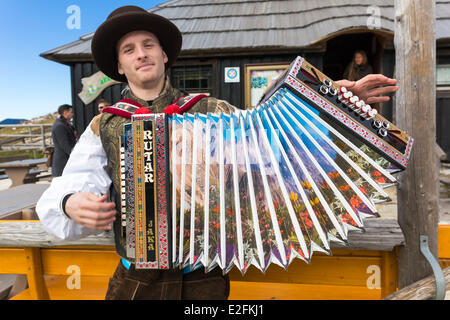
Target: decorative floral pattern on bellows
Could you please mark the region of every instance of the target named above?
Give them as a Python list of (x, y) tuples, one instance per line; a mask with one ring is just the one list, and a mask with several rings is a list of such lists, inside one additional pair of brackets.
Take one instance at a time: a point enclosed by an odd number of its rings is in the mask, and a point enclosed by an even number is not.
[(300, 82), (289, 75), (284, 81), (298, 91), (340, 122), (352, 130), (361, 137), (376, 147), (381, 151), (406, 167), (408, 163), (408, 159), (412, 146), (412, 140), (410, 137), (405, 156), (403, 156), (394, 150), (381, 140), (379, 139), (360, 125), (355, 121), (340, 111), (339, 109), (332, 106), (315, 92), (310, 90)]
[(170, 262), (169, 259), (168, 228), (168, 206), (166, 194), (170, 189), (167, 184), (169, 172), (166, 172), (166, 162), (169, 161), (168, 156), (168, 146), (166, 146), (167, 139), (166, 138), (166, 130), (168, 129), (165, 125), (165, 116), (160, 114), (155, 116), (155, 129), (156, 141), (155, 145), (156, 159), (156, 165), (157, 203), (158, 225), (159, 262), (159, 268), (164, 269), (169, 269)]

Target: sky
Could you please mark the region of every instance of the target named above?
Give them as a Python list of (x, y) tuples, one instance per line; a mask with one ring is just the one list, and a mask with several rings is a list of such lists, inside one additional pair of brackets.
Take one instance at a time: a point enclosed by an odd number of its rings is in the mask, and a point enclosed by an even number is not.
[[(0, 85), (2, 98), (0, 100), (0, 121), (7, 118), (22, 118), (29, 119), (55, 112), (60, 104), (72, 104), (70, 74), (70, 67), (65, 65), (42, 58), (40, 54), (77, 40), (82, 36), (95, 31), (98, 27), (114, 9), (124, 5), (135, 5), (148, 9), (167, 1), (161, 0), (134, 1), (114, 0), (89, 1), (85, 0), (0, 0)], [(79, 10), (79, 20), (75, 19)]]

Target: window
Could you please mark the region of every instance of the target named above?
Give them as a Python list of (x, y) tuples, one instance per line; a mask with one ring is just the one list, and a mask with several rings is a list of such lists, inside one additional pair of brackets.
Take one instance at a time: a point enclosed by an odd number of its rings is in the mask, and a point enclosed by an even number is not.
[(444, 85), (449, 86), (450, 84), (450, 64), (443, 64), (441, 65), (437, 65), (436, 70), (436, 84), (439, 85)]
[(200, 65), (198, 66), (187, 66), (173, 67), (172, 70), (171, 80), (174, 87), (185, 91), (189, 93), (205, 93), (211, 95), (213, 90), (212, 85), (212, 65)]

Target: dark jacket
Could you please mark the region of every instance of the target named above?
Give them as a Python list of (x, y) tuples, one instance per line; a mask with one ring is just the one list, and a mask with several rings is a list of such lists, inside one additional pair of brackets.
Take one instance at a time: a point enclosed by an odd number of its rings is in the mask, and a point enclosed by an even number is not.
[(356, 77), (357, 78), (351, 79), (349, 79), (350, 70), (353, 64), (351, 62), (347, 67), (344, 73), (343, 78), (348, 80), (355, 81), (359, 80), (364, 77), (368, 75), (373, 73), (373, 69), (369, 64), (365, 65), (358, 65), (354, 64), (354, 69)]
[(66, 120), (61, 116), (57, 119), (56, 119), (52, 127), (52, 137), (54, 145), (54, 152), (52, 158), (52, 176), (56, 177), (61, 176), (65, 166), (69, 158), (71, 152), (76, 143), (76, 136), (75, 131), (72, 125)]

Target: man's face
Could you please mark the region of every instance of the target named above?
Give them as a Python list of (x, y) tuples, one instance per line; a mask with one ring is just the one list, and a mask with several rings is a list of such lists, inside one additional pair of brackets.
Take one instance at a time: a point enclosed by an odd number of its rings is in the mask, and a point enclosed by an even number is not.
[(70, 121), (73, 117), (73, 109), (71, 108), (63, 112), (63, 117), (68, 121)]
[(98, 107), (99, 113), (102, 113), (103, 108), (108, 107), (110, 106), (105, 102), (102, 102), (98, 104)]
[(139, 87), (146, 87), (150, 84), (157, 85), (164, 80), (165, 68), (165, 64), (168, 60), (167, 56), (160, 45), (156, 36), (152, 33), (145, 31), (135, 31), (127, 34), (119, 40), (117, 45), (118, 61), (118, 72), (126, 77), (129, 83)]

